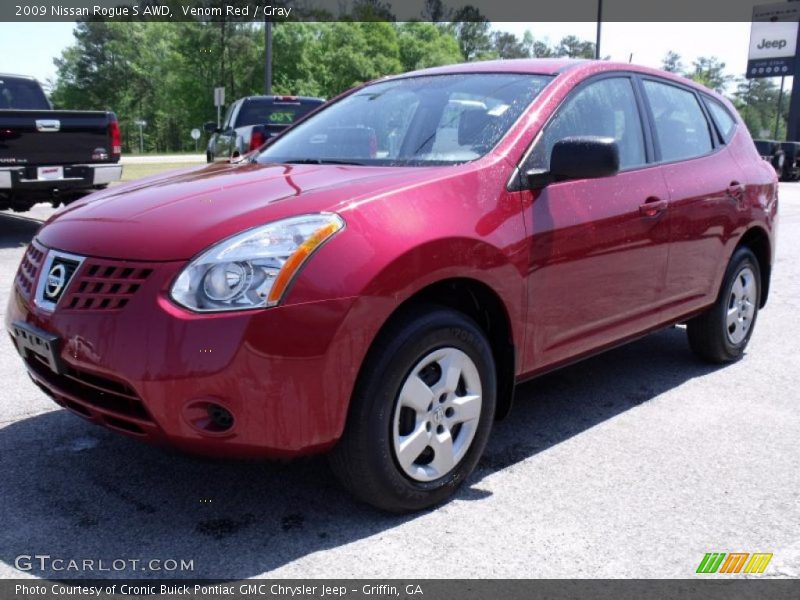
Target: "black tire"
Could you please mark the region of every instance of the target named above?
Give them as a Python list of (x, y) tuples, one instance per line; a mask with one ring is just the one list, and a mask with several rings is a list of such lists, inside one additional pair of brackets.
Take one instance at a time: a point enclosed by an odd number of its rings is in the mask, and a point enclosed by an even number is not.
[[(742, 357), (755, 327), (761, 298), (761, 285), (760, 266), (757, 258), (748, 247), (740, 247), (734, 253), (730, 261), (716, 302), (704, 313), (690, 320), (687, 324), (687, 332), (690, 347), (695, 354), (706, 361), (718, 364), (733, 362)], [(752, 302), (753, 310), (746, 333), (741, 340), (733, 339), (727, 321), (729, 309), (734, 309), (733, 286), (743, 275), (746, 269), (750, 269), (755, 287), (755, 297)]]
[[(484, 334), (475, 322), (461, 313), (435, 305), (423, 305), (406, 310), (393, 319), (376, 341), (364, 364), (352, 399), (344, 434), (329, 456), (332, 469), (343, 486), (357, 498), (382, 510), (398, 513), (422, 510), (438, 504), (450, 497), (473, 471), (485, 448), (490, 432), (495, 411), (497, 386), (495, 366), (490, 346)], [(410, 379), (412, 370), (422, 373), (419, 367), (434, 351), (454, 352), (466, 354), (476, 369), (469, 372), (479, 375), (482, 400), (471, 443), (467, 442), (464, 456), (444, 476), (428, 481), (419, 481), (408, 475), (400, 464), (395, 449), (395, 426), (403, 408), (398, 408), (402, 386)], [(457, 442), (464, 430), (457, 425), (452, 428), (452, 439)], [(419, 459), (427, 452), (436, 452), (427, 445)], [(424, 423), (430, 432), (431, 420)], [(459, 375), (459, 385), (463, 384), (463, 376)], [(439, 381), (429, 384), (435, 389)]]

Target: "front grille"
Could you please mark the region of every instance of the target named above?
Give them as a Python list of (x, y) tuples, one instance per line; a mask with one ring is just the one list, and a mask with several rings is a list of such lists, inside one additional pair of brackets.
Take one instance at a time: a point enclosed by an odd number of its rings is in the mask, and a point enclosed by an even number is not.
[(26, 362), (33, 374), (36, 382), (44, 391), (58, 402), (85, 416), (91, 416), (91, 409), (95, 409), (101, 413), (106, 421), (110, 416), (113, 422), (124, 421), (132, 426), (139, 426), (128, 419), (146, 423), (154, 423), (138, 395), (128, 384), (64, 365), (64, 371), (61, 375), (53, 372), (43, 360), (33, 353), (29, 353)]
[(32, 243), (28, 246), (18, 270), (16, 280), (17, 287), (25, 298), (30, 298), (33, 292), (36, 279), (38, 273), (41, 268), (45, 253)]
[[(57, 254), (53, 254), (53, 260), (47, 264), (48, 273), (44, 274), (45, 280), (42, 289), (43, 301), (55, 304), (63, 294), (76, 270), (78, 269), (81, 263), (79, 260), (71, 260)], [(63, 284), (57, 284), (57, 287), (51, 284), (51, 277), (57, 270), (61, 270), (63, 278)]]
[(118, 310), (124, 308), (152, 273), (153, 269), (138, 263), (127, 263), (87, 258), (71, 283), (59, 306), (63, 310)]

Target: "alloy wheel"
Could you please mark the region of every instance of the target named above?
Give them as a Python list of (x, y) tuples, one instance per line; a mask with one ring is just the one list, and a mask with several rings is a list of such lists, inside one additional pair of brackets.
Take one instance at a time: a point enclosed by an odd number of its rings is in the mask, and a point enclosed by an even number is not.
[(739, 272), (735, 278), (731, 287), (726, 316), (726, 329), (729, 341), (736, 346), (745, 339), (751, 327), (756, 308), (757, 296), (757, 287), (754, 273), (750, 266), (745, 266)]
[(424, 482), (436, 480), (451, 472), (468, 451), (478, 427), (482, 404), (482, 387), (478, 369), (470, 357), (459, 349), (447, 347), (431, 352), (416, 364), (402, 384), (396, 405), (392, 426), (393, 447), (396, 460), (404, 473), (413, 480)]

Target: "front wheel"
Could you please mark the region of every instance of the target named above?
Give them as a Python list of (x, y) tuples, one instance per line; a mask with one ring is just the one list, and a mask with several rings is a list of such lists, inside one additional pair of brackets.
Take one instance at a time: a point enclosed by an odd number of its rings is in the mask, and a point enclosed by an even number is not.
[(734, 254), (730, 262), (716, 303), (705, 312), (687, 323), (687, 331), (690, 348), (700, 357), (712, 363), (727, 363), (741, 358), (753, 332), (759, 308), (761, 295), (761, 282), (759, 262), (750, 249), (742, 246)]
[(344, 486), (356, 497), (383, 510), (400, 513), (424, 509), (440, 503), (453, 494), (474, 469), (486, 445), (494, 416), (496, 397), (496, 375), (491, 349), (483, 332), (472, 320), (460, 313), (444, 308), (429, 306), (408, 311), (395, 320), (381, 335), (367, 358), (354, 394), (345, 432), (330, 457), (332, 469)]

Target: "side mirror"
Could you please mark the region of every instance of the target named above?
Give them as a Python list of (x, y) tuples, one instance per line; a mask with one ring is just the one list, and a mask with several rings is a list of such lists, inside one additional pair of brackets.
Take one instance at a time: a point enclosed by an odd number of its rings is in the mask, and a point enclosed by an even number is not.
[(615, 175), (619, 170), (619, 148), (613, 138), (599, 137), (572, 137), (557, 141), (552, 150), (550, 164), (550, 172), (558, 178), (574, 179), (597, 178)]
[(577, 179), (600, 178), (614, 175), (618, 172), (620, 166), (618, 145), (613, 138), (587, 136), (565, 138), (556, 142), (552, 149), (550, 160), (550, 169), (546, 172), (536, 169), (529, 171), (526, 175), (531, 187), (538, 187), (554, 181), (569, 179)]
[(203, 126), (204, 131), (210, 134), (216, 133), (219, 131), (215, 122), (206, 122)]

